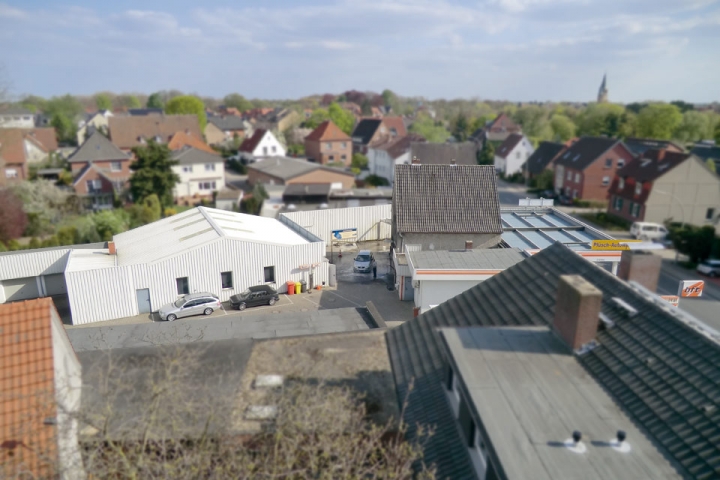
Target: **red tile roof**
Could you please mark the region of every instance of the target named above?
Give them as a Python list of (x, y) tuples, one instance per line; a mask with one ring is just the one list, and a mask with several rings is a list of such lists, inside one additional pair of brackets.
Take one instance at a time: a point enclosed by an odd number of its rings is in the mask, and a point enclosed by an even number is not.
[(395, 129), (397, 136), (407, 136), (407, 130), (404, 123), (403, 118), (399, 116), (388, 116), (383, 118), (383, 122), (389, 131), (390, 130)]
[(210, 153), (216, 154), (217, 152), (208, 145), (200, 138), (194, 136), (193, 134), (182, 131), (178, 131), (173, 135), (168, 143), (168, 148), (173, 151), (181, 149), (186, 146), (189, 146)]
[(159, 143), (167, 143), (174, 134), (180, 131), (188, 131), (197, 138), (203, 138), (196, 115), (162, 115), (126, 116), (117, 116), (109, 117), (108, 122), (111, 141), (121, 149), (129, 149), (133, 147), (143, 145), (142, 139), (146, 141), (159, 137)]
[(248, 138), (246, 138), (240, 146), (239, 151), (243, 152), (252, 153), (257, 147), (267, 131), (268, 130), (262, 129), (256, 129), (252, 136)]
[(28, 140), (32, 142), (42, 150), (48, 153), (57, 149), (58, 147), (54, 128), (46, 128), (29, 129), (23, 128), (6, 128), (0, 129), (0, 156), (4, 159), (7, 164), (24, 164), (26, 160), (25, 155), (24, 140)]
[(351, 141), (351, 137), (343, 132), (334, 122), (328, 120), (323, 122), (304, 139), (307, 141)]

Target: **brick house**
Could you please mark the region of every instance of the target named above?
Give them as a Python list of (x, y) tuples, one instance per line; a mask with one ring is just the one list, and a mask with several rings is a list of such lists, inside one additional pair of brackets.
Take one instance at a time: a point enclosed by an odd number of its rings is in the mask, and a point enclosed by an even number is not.
[(717, 227), (720, 214), (720, 177), (713, 175), (703, 160), (693, 154), (657, 149), (647, 151), (618, 171), (609, 190), (610, 200), (607, 211), (611, 215), (621, 218), (630, 222), (641, 221), (661, 223), (669, 219), (698, 226), (711, 225)]
[(388, 140), (388, 138), (399, 137), (407, 135), (407, 130), (405, 127), (402, 117), (386, 117), (382, 119), (374, 118), (364, 118), (359, 121), (353, 130), (352, 137), (354, 152), (357, 153), (367, 154), (368, 149)]
[(500, 113), (494, 120), (488, 122), (485, 126), (478, 129), (470, 136), (470, 139), (482, 147), (487, 139), (494, 142), (504, 142), (511, 134), (522, 133), (521, 127), (514, 122), (504, 113)]
[(68, 160), (74, 180), (73, 187), (77, 196), (83, 199), (83, 206), (89, 210), (112, 209), (115, 196), (121, 196), (125, 194), (131, 174), (130, 166), (132, 157), (118, 148), (100, 132), (96, 131), (76, 150)]
[(345, 166), (349, 166), (352, 160), (352, 138), (346, 134), (335, 124), (332, 121), (328, 120), (323, 122), (305, 138), (304, 142), (305, 146), (305, 154), (308, 159), (323, 165), (334, 162), (342, 162)]
[(108, 119), (109, 137), (112, 143), (123, 151), (129, 152), (133, 147), (146, 145), (147, 141), (152, 140), (163, 144), (168, 143), (177, 132), (185, 132), (198, 139), (202, 139), (203, 135), (196, 115), (176, 115), (155, 114), (142, 116), (113, 116)]
[(555, 177), (554, 186), (556, 193), (572, 199), (579, 199), (599, 201), (604, 202), (608, 200), (608, 191), (612, 181), (618, 169), (623, 167), (635, 158), (631, 151), (618, 139), (603, 137), (582, 137), (559, 156), (555, 160)]
[(58, 146), (54, 128), (0, 128), (0, 185), (10, 184), (29, 179), (29, 165), (40, 164), (47, 160), (51, 152), (57, 150)]

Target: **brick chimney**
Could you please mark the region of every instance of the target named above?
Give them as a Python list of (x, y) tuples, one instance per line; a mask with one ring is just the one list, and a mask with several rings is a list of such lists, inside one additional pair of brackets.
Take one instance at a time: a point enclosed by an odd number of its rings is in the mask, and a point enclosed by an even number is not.
[(658, 284), (660, 272), (662, 265), (662, 259), (659, 255), (654, 255), (648, 252), (628, 250), (622, 252), (620, 264), (618, 270), (618, 277), (626, 281), (634, 281), (640, 284), (652, 292), (656, 292)]
[(456, 166), (456, 161), (455, 159), (451, 159), (450, 165), (451, 164), (452, 166)]
[(562, 275), (559, 280), (553, 325), (555, 330), (568, 346), (575, 350), (586, 344), (595, 338), (598, 326), (602, 299), (602, 292), (592, 284), (579, 275)]
[(420, 165), (420, 160), (416, 157), (414, 156), (412, 159), (412, 164), (415, 165)]
[(465, 250), (472, 250), (473, 248), (473, 241), (469, 240), (466, 240), (465, 243)]
[(109, 241), (108, 244), (109, 255), (115, 255), (116, 253), (116, 249), (115, 245), (113, 241)]

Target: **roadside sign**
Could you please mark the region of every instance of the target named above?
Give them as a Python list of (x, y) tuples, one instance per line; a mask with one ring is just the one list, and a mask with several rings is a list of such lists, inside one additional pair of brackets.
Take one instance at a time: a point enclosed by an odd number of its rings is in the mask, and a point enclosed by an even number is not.
[(630, 250), (631, 248), (629, 244), (634, 243), (639, 243), (639, 240), (593, 240), (591, 246), (592, 250)]
[(679, 296), (669, 295), (664, 295), (660, 297), (669, 302), (671, 306), (678, 307), (679, 305)]
[(700, 280), (684, 280), (680, 282), (678, 292), (678, 296), (685, 298), (688, 297), (701, 297), (703, 291), (704, 285), (704, 281)]
[(350, 228), (346, 229), (332, 230), (331, 232), (333, 240), (352, 241), (357, 241), (358, 236), (357, 232), (357, 228)]

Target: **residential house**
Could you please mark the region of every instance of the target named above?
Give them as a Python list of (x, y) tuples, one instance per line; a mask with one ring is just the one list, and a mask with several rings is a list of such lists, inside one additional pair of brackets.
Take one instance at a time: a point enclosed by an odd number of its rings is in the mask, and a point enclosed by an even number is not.
[(29, 179), (29, 166), (38, 165), (48, 160), (50, 154), (58, 149), (58, 145), (54, 128), (0, 128), (0, 158), (2, 162), (0, 174), (0, 185)]
[(305, 148), (305, 154), (309, 160), (324, 165), (331, 163), (341, 163), (346, 166), (350, 166), (352, 159), (352, 138), (345, 133), (331, 120), (328, 120), (323, 122), (305, 138), (304, 142)]
[(708, 160), (712, 161), (716, 167), (716, 173), (720, 175), (720, 146), (715, 146), (715, 144), (697, 143), (690, 152), (690, 153), (696, 156), (701, 159), (707, 163)]
[(242, 113), (235, 107), (229, 107), (225, 105), (220, 105), (217, 110), (218, 114), (221, 116), (242, 116)]
[(215, 198), (215, 208), (222, 210), (233, 211), (238, 211), (244, 195), (242, 190), (236, 188), (230, 185), (226, 184), (225, 188), (218, 192)]
[(239, 148), (239, 153), (255, 158), (260, 157), (276, 157), (274, 156), (284, 157), (286, 153), (286, 149), (269, 130), (257, 128), (251, 137), (245, 139)]
[(640, 155), (651, 149), (663, 149), (674, 152), (685, 152), (684, 148), (670, 141), (629, 137), (624, 140), (625, 146), (636, 156)]
[(355, 182), (355, 177), (353, 173), (344, 171), (336, 168), (326, 167), (316, 163), (300, 159), (285, 157), (270, 157), (248, 165), (248, 183), (252, 186), (257, 184), (287, 185), (296, 183), (307, 184), (328, 184), (335, 185), (339, 188), (351, 188)]
[(403, 117), (399, 116), (386, 116), (382, 117), (383, 123), (387, 129), (389, 133), (390, 137), (407, 136), (408, 133)]
[(254, 123), (257, 128), (280, 132), (283, 132), (302, 121), (302, 116), (294, 110), (285, 108), (278, 107), (263, 115), (258, 116), (254, 118)]
[[(720, 345), (706, 327), (657, 296), (640, 283), (628, 283), (594, 266), (558, 242), (417, 317), (387, 331), (386, 339), (408, 441), (422, 440), (424, 464), (435, 465), (437, 478), (556, 479), (717, 478), (720, 444), (713, 439), (720, 433), (720, 410), (713, 405), (720, 394), (720, 385), (707, 376), (717, 375)], [(656, 262), (653, 270), (644, 273), (657, 279), (661, 262)], [(648, 255), (628, 255), (626, 259), (632, 262)], [(434, 434), (420, 437), (430, 425)], [(691, 364), (694, 375), (685, 372)], [(679, 412), (701, 412), (690, 416)]]
[(368, 169), (371, 174), (386, 179), (391, 187), (394, 183), (395, 165), (405, 164), (409, 164), (412, 157), (411, 150), (413, 146), (422, 144), (426, 141), (424, 137), (414, 134), (395, 137), (387, 137), (384, 141), (369, 148), (367, 152), (368, 164)]
[(366, 154), (368, 149), (380, 143), (385, 141), (389, 138), (408, 135), (402, 117), (386, 117), (382, 119), (372, 118), (363, 118), (358, 122), (353, 131), (352, 136), (353, 146), (355, 153), (361, 153)]
[(353, 114), (356, 118), (360, 118), (362, 115), (362, 110), (360, 106), (353, 102), (339, 102), (338, 105), (343, 109)]
[(714, 175), (700, 158), (692, 154), (653, 149), (647, 151), (618, 171), (609, 190), (610, 198), (607, 212), (630, 222), (639, 221), (662, 223), (669, 219), (697, 226), (709, 225), (717, 227), (720, 220), (720, 177)]
[(533, 145), (524, 135), (516, 133), (511, 133), (505, 140), (495, 151), (494, 163), (496, 171), (507, 177), (517, 174), (523, 173), (523, 167), (534, 151)]
[(438, 165), (452, 165), (450, 164), (472, 166), (477, 165), (477, 146), (472, 142), (441, 143), (413, 142), (411, 146), (410, 157), (425, 165), (431, 164)]
[(163, 115), (164, 113), (162, 108), (131, 108), (127, 110), (128, 114), (132, 116), (140, 116), (159, 115)]
[(22, 107), (6, 106), (1, 108), (0, 109), (0, 128), (18, 128), (31, 129), (35, 127), (35, 116), (31, 111)]
[(0, 305), (0, 369), (0, 430), (1, 446), (0, 478), (57, 478), (65, 480), (85, 479), (78, 437), (79, 423), (77, 417), (81, 402), (82, 385), (81, 366), (51, 298), (45, 298)]
[(84, 207), (89, 210), (113, 209), (114, 198), (123, 196), (129, 187), (129, 179), (131, 175), (130, 166), (132, 157), (118, 148), (99, 131), (95, 131), (80, 146), (68, 160), (73, 176), (73, 187), (77, 196), (82, 199)]
[(113, 116), (108, 119), (109, 137), (112, 143), (124, 151), (130, 151), (133, 147), (146, 145), (149, 140), (164, 144), (168, 143), (177, 132), (185, 132), (191, 134), (196, 138), (201, 139), (202, 135), (196, 115), (177, 115), (154, 114), (139, 116)]
[(207, 142), (211, 145), (217, 145), (224, 144), (236, 140), (243, 140), (252, 130), (251, 124), (238, 115), (228, 115), (226, 116), (209, 116), (207, 124), (204, 131)]
[(635, 156), (620, 140), (606, 137), (582, 137), (555, 159), (555, 177), (554, 186), (556, 193), (572, 199), (583, 199), (604, 202), (608, 201), (608, 191), (613, 178), (618, 170), (630, 162)]
[(218, 153), (202, 140), (202, 137), (195, 137), (193, 134), (186, 131), (179, 131), (172, 135), (167, 145), (170, 150), (173, 151), (182, 149), (186, 147), (190, 147), (212, 154)]
[(405, 245), (420, 245), (422, 250), (449, 250), (463, 248), (469, 240), (476, 248), (490, 248), (500, 244), (502, 231), (495, 172), (493, 166), (465, 165), (427, 165), (414, 161), (409, 165), (397, 165), (393, 190), (392, 237), (396, 250), (402, 252)]
[(515, 123), (504, 113), (500, 113), (494, 120), (490, 121), (483, 127), (477, 130), (471, 135), (470, 139), (475, 142), (481, 147), (483, 147), (486, 140), (494, 142), (502, 142), (506, 140), (509, 135), (522, 133), (521, 127)]
[(542, 141), (538, 147), (527, 160), (524, 167), (524, 170), (527, 180), (531, 180), (547, 170), (552, 171), (554, 167), (554, 159), (566, 149), (566, 144), (544, 141)]
[(174, 199), (177, 203), (183, 205), (194, 205), (199, 203), (203, 200), (213, 201), (213, 192), (222, 191), (225, 187), (224, 160), (220, 155), (191, 147), (185, 147), (172, 153), (172, 159), (178, 163), (170, 168), (181, 178), (173, 190)]
[(108, 118), (114, 115), (110, 110), (101, 110), (93, 113), (86, 114), (85, 118), (79, 122), (77, 134), (77, 145), (81, 145), (94, 131), (98, 130), (102, 131), (105, 135), (108, 135)]
[(282, 193), (281, 204), (275, 211), (273, 217), (284, 212), (303, 211), (323, 209), (334, 209), (360, 207), (378, 205), (390, 205), (392, 201), (392, 190), (388, 188), (373, 188), (369, 189), (357, 188), (337, 188), (340, 186), (327, 183), (316, 184), (312, 183), (291, 183), (286, 186)]

